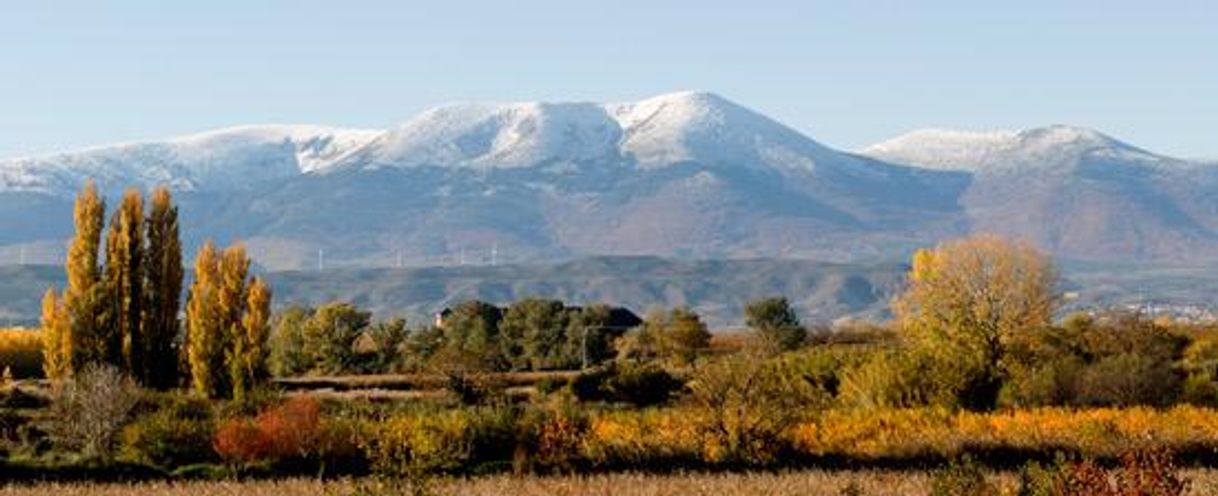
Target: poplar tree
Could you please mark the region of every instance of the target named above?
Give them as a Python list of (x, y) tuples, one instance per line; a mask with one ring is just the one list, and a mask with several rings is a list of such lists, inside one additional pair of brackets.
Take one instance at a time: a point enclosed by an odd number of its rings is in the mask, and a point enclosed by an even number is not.
[(261, 279), (247, 280), (251, 261), (239, 243), (217, 252), (213, 243), (208, 242), (198, 254), (195, 264), (195, 279), (192, 284), (187, 305), (187, 353), (192, 376), (192, 387), (196, 392), (211, 397), (235, 397), (239, 400), (260, 381), (266, 378), (267, 341), (269, 330), (271, 290)]
[(254, 277), (248, 285), (245, 313), (239, 326), (240, 332), (233, 344), (233, 357), (229, 362), (234, 399), (242, 401), (248, 391), (267, 377), (268, 341), (270, 330), (269, 322), (271, 313), (270, 307), (272, 294), (269, 286), (260, 278)]
[(144, 254), (145, 260), (143, 269), (145, 278), (142, 332), (145, 338), (145, 374), (149, 386), (160, 389), (167, 389), (177, 384), (178, 363), (174, 349), (174, 342), (179, 332), (179, 321), (178, 317), (184, 273), (178, 222), (178, 211), (167, 188), (159, 187), (152, 192), (146, 226), (147, 247)]
[(143, 197), (137, 189), (128, 189), (124, 194), (118, 208), (113, 212), (107, 236), (105, 273), (109, 315), (103, 332), (107, 335), (106, 341), (112, 344), (108, 348), (120, 350), (121, 360), (118, 365), (140, 383), (146, 383), (144, 357), (147, 344), (142, 331), (143, 290), (144, 284), (142, 269), (144, 259), (143, 226)]
[(191, 386), (194, 391), (207, 397), (216, 397), (224, 392), (223, 376), (225, 371), (223, 367), (225, 329), (219, 302), (221, 289), (217, 252), (213, 243), (208, 241), (196, 255), (194, 267), (194, 280), (191, 285), (186, 308), (186, 353), (191, 375)]
[(44, 296), (42, 303), (41, 325), (43, 344), (43, 366), (46, 377), (56, 381), (67, 379), (72, 376), (72, 347), (70, 323), (64, 306), (53, 288), (48, 288)]
[(69, 247), (66, 263), (67, 286), (63, 298), (70, 335), (70, 363), (67, 370), (81, 370), (84, 364), (105, 359), (108, 354), (107, 343), (99, 327), (100, 307), (104, 300), (99, 278), (98, 252), (104, 220), (105, 207), (94, 183), (89, 181), (77, 196), (74, 208), (75, 235)]

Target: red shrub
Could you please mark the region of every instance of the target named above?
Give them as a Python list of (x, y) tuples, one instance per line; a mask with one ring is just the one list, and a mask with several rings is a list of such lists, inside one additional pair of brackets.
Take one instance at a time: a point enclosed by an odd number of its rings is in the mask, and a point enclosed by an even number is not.
[(272, 446), (272, 442), (255, 423), (248, 419), (240, 418), (234, 418), (225, 421), (218, 428), (213, 445), (216, 452), (226, 461), (238, 463), (250, 463), (269, 459)]
[(300, 396), (289, 399), (281, 404), (262, 411), (254, 419), (236, 418), (225, 421), (218, 430), (214, 444), (217, 453), (227, 460), (240, 463), (275, 462), (291, 459), (304, 459), (317, 450), (324, 437), (320, 417), (320, 404), (314, 397)]

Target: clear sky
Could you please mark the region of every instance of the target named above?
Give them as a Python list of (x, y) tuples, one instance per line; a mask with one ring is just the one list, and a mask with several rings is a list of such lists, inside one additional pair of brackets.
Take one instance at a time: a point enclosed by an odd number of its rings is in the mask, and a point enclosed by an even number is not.
[(1218, 3), (1213, 0), (833, 1), (528, 1), (214, 0), (194, 2), (159, 0), (7, 1), (0, 12), (0, 157), (167, 136), (245, 123), (309, 123), (388, 128), (437, 103), (472, 100), (631, 100), (673, 90), (708, 89), (780, 120), (831, 146), (852, 150), (918, 127), (1018, 128), (1057, 123), (1090, 126), (1149, 149), (1172, 155), (1218, 157)]

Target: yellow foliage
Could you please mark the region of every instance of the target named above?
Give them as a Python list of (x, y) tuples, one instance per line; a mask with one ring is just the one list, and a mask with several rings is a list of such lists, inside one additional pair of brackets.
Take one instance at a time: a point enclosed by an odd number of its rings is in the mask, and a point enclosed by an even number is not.
[(1201, 445), (1218, 446), (1218, 410), (1192, 406), (1178, 406), (1167, 410), (1140, 407), (1123, 409), (1103, 408), (1080, 410), (1049, 408), (984, 413), (961, 411), (956, 413), (937, 409), (914, 409), (871, 411), (830, 411), (816, 421), (798, 424), (791, 429), (792, 447), (801, 452), (818, 455), (836, 455), (866, 458), (930, 455), (954, 456), (968, 449), (989, 448), (1008, 448), (1047, 451), (1065, 449), (1096, 456), (1116, 456), (1131, 449)]
[(6, 369), (11, 373), (13, 378), (29, 378), (42, 376), (42, 336), (40, 332), (21, 328), (6, 328), (0, 330), (0, 374), (4, 374)]

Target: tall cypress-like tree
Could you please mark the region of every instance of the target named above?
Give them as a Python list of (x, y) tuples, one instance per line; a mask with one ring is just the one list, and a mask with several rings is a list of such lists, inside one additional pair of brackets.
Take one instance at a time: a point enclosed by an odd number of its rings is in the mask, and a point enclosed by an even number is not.
[(67, 286), (63, 298), (69, 324), (71, 357), (69, 370), (80, 370), (86, 363), (105, 360), (108, 354), (107, 343), (98, 323), (104, 298), (100, 280), (98, 255), (105, 214), (105, 207), (94, 183), (89, 181), (77, 196), (74, 208), (75, 235), (70, 244), (65, 265), (67, 276)]
[(145, 278), (142, 332), (145, 338), (145, 374), (148, 385), (160, 389), (166, 389), (177, 385), (178, 361), (174, 352), (174, 343), (180, 328), (178, 316), (184, 272), (178, 222), (178, 211), (167, 188), (158, 186), (151, 196), (146, 228), (147, 246), (145, 252), (144, 274)]
[(186, 352), (191, 374), (191, 386), (195, 392), (208, 397), (216, 397), (222, 395), (225, 389), (222, 379), (227, 371), (223, 367), (226, 328), (219, 303), (221, 287), (217, 252), (213, 243), (208, 241), (196, 255), (194, 267), (194, 280), (191, 285), (186, 306)]
[(72, 374), (72, 336), (69, 321), (65, 307), (53, 288), (48, 288), (44, 296), (42, 304), (41, 325), (43, 344), (43, 366), (45, 374), (48, 378), (58, 381), (69, 378)]
[(124, 194), (118, 208), (113, 212), (107, 237), (105, 276), (109, 293), (109, 318), (104, 332), (109, 336), (107, 341), (116, 343), (121, 354), (120, 367), (141, 383), (146, 382), (144, 357), (147, 344), (142, 331), (144, 289), (143, 266), (144, 261), (143, 198), (137, 189), (128, 189)]

